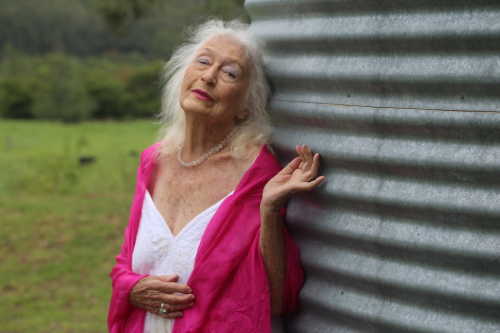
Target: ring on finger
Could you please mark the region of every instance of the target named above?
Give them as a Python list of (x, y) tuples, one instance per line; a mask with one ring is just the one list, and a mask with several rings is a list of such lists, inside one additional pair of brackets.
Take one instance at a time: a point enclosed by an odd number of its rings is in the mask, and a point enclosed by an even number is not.
[(160, 305), (159, 311), (157, 311), (161, 314), (167, 314), (168, 311), (167, 310), (165, 306), (165, 303), (162, 302)]

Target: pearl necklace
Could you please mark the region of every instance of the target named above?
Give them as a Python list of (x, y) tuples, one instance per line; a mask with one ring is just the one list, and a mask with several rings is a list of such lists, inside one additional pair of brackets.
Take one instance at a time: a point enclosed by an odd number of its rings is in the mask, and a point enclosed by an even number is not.
[(189, 162), (185, 162), (182, 158), (181, 156), (183, 145), (179, 145), (177, 152), (177, 159), (179, 163), (180, 164), (185, 167), (192, 167), (197, 166), (201, 164), (205, 161), (211, 156), (217, 153), (223, 149), (227, 144), (230, 139), (234, 134), (236, 130), (232, 130), (220, 143), (213, 147), (196, 160)]

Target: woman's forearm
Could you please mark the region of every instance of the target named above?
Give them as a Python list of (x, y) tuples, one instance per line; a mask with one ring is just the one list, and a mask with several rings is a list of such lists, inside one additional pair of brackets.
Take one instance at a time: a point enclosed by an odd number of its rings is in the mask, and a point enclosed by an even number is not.
[(283, 305), (283, 291), (286, 266), (285, 255), (284, 232), (284, 222), (278, 211), (261, 207), (260, 211), (261, 219), (260, 246), (260, 250), (264, 260), (265, 266), (270, 284), (271, 302), (271, 308), (272, 314), (277, 315), (282, 313)]
[(320, 157), (318, 153), (313, 154), (310, 148), (305, 145), (297, 145), (296, 150), (298, 155), (273, 177), (267, 183), (264, 187), (260, 207), (261, 224), (260, 245), (261, 254), (263, 255), (265, 265), (270, 283), (271, 299), (272, 310), (273, 314), (278, 314), (283, 312), (284, 305), (284, 291), (289, 291), (285, 286), (287, 281), (285, 280), (287, 271), (286, 262), (288, 255), (285, 242), (285, 229), (284, 222), (279, 213), (279, 209), (285, 204), (287, 199), (295, 193), (299, 192), (310, 191), (320, 184), (325, 180), (325, 176), (317, 176), (319, 167), (319, 159)]

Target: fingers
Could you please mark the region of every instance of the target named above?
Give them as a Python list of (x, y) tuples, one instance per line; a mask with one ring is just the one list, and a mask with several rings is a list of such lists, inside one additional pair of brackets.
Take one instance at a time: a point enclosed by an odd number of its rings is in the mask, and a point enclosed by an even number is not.
[(170, 304), (167, 306), (167, 311), (170, 312), (176, 312), (184, 310), (193, 306), (194, 304), (194, 302), (190, 302), (192, 303), (182, 304), (178, 304), (174, 305)]
[[(173, 319), (178, 318), (183, 316), (183, 311), (194, 306), (194, 295), (182, 295), (177, 297), (177, 295), (170, 295), (162, 294), (155, 298), (156, 300), (148, 304), (146, 310), (151, 312), (164, 318)], [(167, 312), (164, 313), (160, 312), (162, 308)]]
[(320, 157), (318, 153), (313, 154), (310, 148), (306, 145), (297, 145), (296, 149), (299, 155), (298, 157), (302, 161), (299, 167), (302, 170), (304, 178), (302, 179), (305, 181), (310, 181), (315, 178), (318, 172), (319, 168), (319, 164)]
[(281, 170), (281, 174), (291, 174), (295, 169), (299, 168), (303, 170), (309, 170), (313, 164), (313, 155), (311, 149), (306, 145), (296, 145), (296, 151), (298, 155)]
[(185, 308), (182, 309), (176, 308), (170, 305), (166, 304), (162, 305), (166, 311), (166, 313), (161, 313), (160, 308), (161, 310), (161, 302), (160, 304), (153, 306), (148, 307), (146, 310), (159, 316), (164, 318), (171, 319), (179, 318), (183, 316), (183, 311)]
[(296, 185), (294, 191), (294, 192), (309, 191), (313, 190), (316, 186), (320, 185), (326, 178), (324, 176), (320, 176), (309, 182), (300, 182), (302, 183)]
[(176, 281), (180, 278), (176, 275), (166, 275), (164, 276), (157, 276), (157, 278), (161, 281), (162, 281), (161, 285), (159, 286), (159, 290), (168, 293), (177, 293), (192, 294), (192, 290), (188, 285), (175, 282)]
[[(184, 295), (166, 294), (161, 294), (154, 298), (157, 300), (153, 303), (156, 305), (147, 310), (150, 311), (164, 318), (175, 319), (183, 316), (183, 311), (194, 306), (194, 302), (195, 298), (193, 294)], [(166, 311), (166, 313), (161, 313), (160, 310), (162, 307), (163, 302), (163, 307)]]
[(171, 319), (181, 317), (183, 316), (183, 310), (184, 310), (191, 307), (195, 304), (193, 303), (181, 305), (175, 305), (164, 303), (163, 302), (163, 306), (166, 311), (166, 313), (161, 313), (160, 308), (161, 310), (161, 304), (160, 302), (157, 306), (153, 307), (147, 310), (151, 312), (152, 312), (162, 317)]
[(303, 150), (304, 154), (304, 158), (306, 163), (308, 167), (312, 164), (313, 156), (311, 149), (306, 145), (305, 144)]
[(167, 303), (173, 305), (183, 305), (188, 304), (194, 302), (195, 298), (196, 297), (192, 294), (160, 294), (158, 297), (162, 302)]
[[(182, 317), (183, 311), (193, 306), (195, 302), (195, 298), (190, 287), (184, 284), (175, 282), (180, 278), (176, 275), (167, 275), (163, 276), (150, 276), (143, 279), (136, 284), (131, 292), (129, 299), (132, 305), (141, 308), (165, 318), (173, 319)], [(160, 310), (165, 310), (165, 313), (160, 313)]]
[(306, 186), (306, 190), (311, 190), (322, 183), (326, 178), (325, 176), (320, 176), (315, 179), (307, 184)]
[(307, 172), (307, 180), (310, 181), (316, 178), (319, 168), (319, 164), (320, 157), (318, 153), (317, 153), (313, 156), (310, 169)]
[(301, 170), (297, 172), (296, 176), (300, 181), (294, 185), (296, 191), (307, 191), (311, 190), (323, 182), (326, 178), (323, 176), (317, 176), (319, 171), (320, 163), (320, 155), (317, 153), (313, 153), (309, 146), (305, 145), (297, 145), (296, 150), (298, 154), (297, 158), (301, 160), (299, 167), (297, 167)]
[(304, 149), (305, 145), (297, 145), (296, 147), (296, 151), (301, 162), (299, 166), (297, 166), (301, 169), (305, 168), (306, 160)]
[(295, 157), (292, 161), (287, 164), (280, 172), (282, 174), (292, 174), (294, 170), (298, 168), (301, 162), (302, 161), (300, 157)]
[(298, 167), (305, 171), (309, 169), (312, 165), (313, 161), (313, 154), (309, 146), (305, 145), (298, 145), (297, 144), (296, 149), (298, 156), (302, 161)]
[(158, 290), (167, 293), (177, 293), (190, 294), (193, 292), (190, 287), (186, 284), (174, 282), (179, 280), (179, 277), (176, 275), (162, 275), (160, 276), (155, 276), (156, 280), (154, 286)]
[(174, 293), (191, 294), (192, 292), (191, 288), (187, 285), (174, 282), (162, 282), (162, 284), (158, 287), (158, 291), (159, 290), (166, 293)]
[(177, 312), (173, 312), (163, 315), (162, 316), (162, 317), (170, 319), (175, 319), (183, 316), (183, 312), (179, 312), (181, 311)]
[(166, 275), (156, 276), (156, 278), (165, 282), (174, 282), (178, 281), (179, 277), (179, 276), (174, 274), (172, 275)]

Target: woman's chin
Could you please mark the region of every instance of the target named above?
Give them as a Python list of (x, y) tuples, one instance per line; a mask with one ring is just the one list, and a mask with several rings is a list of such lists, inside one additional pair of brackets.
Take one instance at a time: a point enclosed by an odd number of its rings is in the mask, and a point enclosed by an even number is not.
[(181, 103), (181, 106), (184, 111), (184, 112), (197, 113), (201, 113), (203, 114), (210, 113), (210, 108), (201, 101), (186, 101), (183, 103)]
[(187, 106), (188, 107), (183, 107), (183, 109), (185, 113), (189, 113), (195, 115), (197, 114), (202, 115), (208, 115), (212, 113), (210, 109), (206, 108)]
[(204, 112), (202, 111), (207, 111), (213, 108), (214, 104), (214, 102), (206, 100), (201, 100), (194, 96), (189, 96), (188, 98), (184, 99), (181, 103), (181, 107), (185, 110), (190, 110)]

